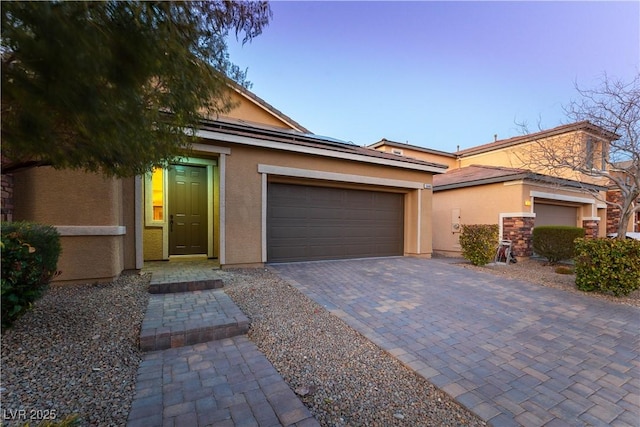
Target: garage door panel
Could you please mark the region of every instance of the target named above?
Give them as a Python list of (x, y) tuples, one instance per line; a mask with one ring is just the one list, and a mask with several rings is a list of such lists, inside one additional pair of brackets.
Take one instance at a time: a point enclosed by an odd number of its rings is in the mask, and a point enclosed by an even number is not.
[(534, 212), (536, 213), (535, 224), (537, 226), (555, 225), (576, 226), (577, 220), (577, 208), (573, 206), (567, 206), (548, 204), (537, 202), (534, 206)]
[(403, 254), (404, 212), (404, 196), (400, 194), (357, 190), (270, 183), (268, 187), (267, 232), (267, 257), (270, 262), (399, 255)]

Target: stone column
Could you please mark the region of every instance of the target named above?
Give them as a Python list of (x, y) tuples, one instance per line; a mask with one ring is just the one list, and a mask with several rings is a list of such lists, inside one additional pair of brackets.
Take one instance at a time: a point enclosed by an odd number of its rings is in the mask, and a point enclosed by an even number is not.
[(13, 199), (13, 174), (2, 174), (1, 177), (1, 220), (4, 221), (9, 221), (9, 222), (13, 220), (13, 212), (14, 208)]
[(593, 239), (598, 238), (599, 225), (599, 221), (590, 219), (588, 220), (583, 220), (582, 225), (582, 226), (585, 230), (585, 238), (589, 239)]
[(512, 241), (512, 253), (517, 257), (528, 257), (532, 255), (532, 232), (534, 224), (534, 218), (530, 217), (503, 217), (503, 239)]

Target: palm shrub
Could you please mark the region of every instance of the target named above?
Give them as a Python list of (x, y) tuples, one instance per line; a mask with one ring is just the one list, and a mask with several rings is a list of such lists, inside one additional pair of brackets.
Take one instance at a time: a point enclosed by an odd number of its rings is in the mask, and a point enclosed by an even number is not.
[(579, 227), (563, 226), (538, 226), (533, 229), (532, 238), (532, 242), (533, 250), (536, 254), (545, 257), (553, 265), (563, 260), (572, 259), (575, 253), (575, 239), (580, 238), (585, 236), (585, 230)]
[(57, 274), (57, 263), (61, 252), (60, 237), (55, 227), (29, 222), (13, 222), (11, 223), (2, 223), (1, 238), (1, 280), (2, 328), (8, 327), (42, 295), (51, 279)]
[(484, 265), (490, 262), (494, 257), (498, 241), (499, 229), (497, 224), (472, 224), (470, 225), (462, 225), (462, 232), (459, 239), (462, 250), (462, 255), (474, 265)]
[(581, 238), (576, 240), (576, 255), (575, 260), (576, 282), (577, 287), (584, 291), (594, 291), (619, 296), (628, 294), (640, 288), (640, 241), (629, 239), (624, 240), (612, 239), (587, 239)]

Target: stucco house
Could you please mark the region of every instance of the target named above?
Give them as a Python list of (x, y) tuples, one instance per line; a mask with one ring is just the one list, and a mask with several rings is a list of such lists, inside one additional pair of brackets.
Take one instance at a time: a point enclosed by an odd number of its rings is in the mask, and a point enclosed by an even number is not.
[(514, 254), (520, 258), (532, 255), (531, 235), (535, 225), (567, 225), (584, 227), (588, 236), (594, 237), (606, 235), (607, 205), (603, 201), (609, 184), (602, 178), (578, 175), (568, 170), (547, 170), (535, 158), (537, 147), (557, 147), (565, 151), (570, 145), (576, 154), (587, 156), (594, 168), (606, 167), (603, 157), (607, 151), (607, 144), (617, 136), (587, 122), (578, 122), (535, 133), (507, 139), (449, 153), (409, 145), (383, 139), (369, 147), (392, 154), (446, 164), (449, 168), (447, 173), (434, 176), (433, 199), (434, 252), (446, 255), (460, 255), (459, 238), (462, 224), (499, 224), (500, 238), (512, 241)]
[(307, 129), (245, 89), (233, 86), (229, 89), (238, 106), (226, 116), (202, 122), (191, 154), (167, 169), (157, 170), (145, 176), (119, 179), (77, 171), (59, 171), (45, 166), (18, 171), (11, 176), (13, 196), (10, 212), (5, 213), (14, 220), (30, 220), (56, 226), (62, 236), (63, 252), (58, 266), (62, 273), (56, 280), (74, 282), (111, 280), (127, 269), (141, 269), (146, 260), (169, 260), (175, 257), (199, 255), (217, 259), (222, 267), (243, 266), (260, 266), (267, 262), (313, 260), (395, 255), (430, 256), (432, 252), (432, 196), (433, 175), (446, 172), (446, 165), (431, 161), (397, 156), (310, 133)]

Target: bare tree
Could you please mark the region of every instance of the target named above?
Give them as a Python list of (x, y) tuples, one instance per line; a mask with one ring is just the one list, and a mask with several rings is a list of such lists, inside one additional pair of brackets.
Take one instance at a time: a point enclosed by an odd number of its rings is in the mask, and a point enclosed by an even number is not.
[(584, 185), (584, 190), (590, 192), (599, 200), (620, 211), (620, 220), (617, 226), (618, 238), (624, 239), (629, 222), (640, 209), (640, 74), (635, 76), (630, 82), (610, 78), (605, 74), (602, 79), (600, 86), (594, 89), (583, 89), (575, 85), (580, 98), (572, 101), (564, 107), (565, 112), (577, 131), (570, 138), (563, 137), (536, 140), (523, 156), (519, 156), (524, 165), (541, 173), (573, 179), (588, 184), (607, 185), (611, 191), (618, 191), (621, 196), (608, 201), (606, 195), (589, 185)]

